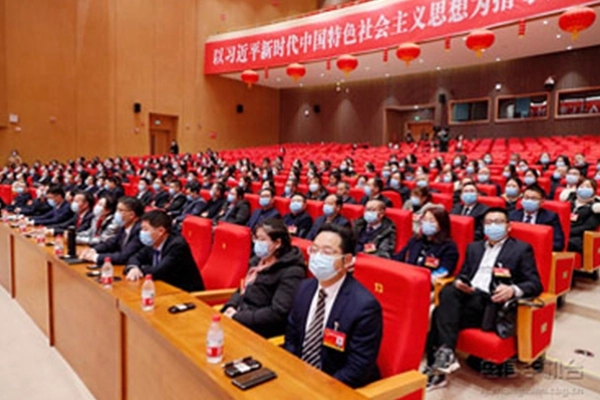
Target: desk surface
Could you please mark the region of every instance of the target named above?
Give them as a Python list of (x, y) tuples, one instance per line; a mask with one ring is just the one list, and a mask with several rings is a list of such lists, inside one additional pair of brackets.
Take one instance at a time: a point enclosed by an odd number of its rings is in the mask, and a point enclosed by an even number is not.
[[(229, 378), (225, 376), (220, 365), (209, 364), (206, 360), (205, 351), (206, 335), (214, 309), (186, 293), (157, 297), (155, 310), (151, 312), (143, 312), (136, 301), (128, 300), (120, 301), (120, 308), (128, 319), (143, 326), (149, 334), (154, 335), (157, 340), (165, 340), (171, 345), (172, 351), (182, 353), (197, 370), (197, 374), (202, 374), (230, 398), (257, 399), (309, 398), (314, 399), (366, 399), (352, 389), (320, 371), (308, 365), (286, 351), (270, 343), (263, 338), (234, 321), (224, 317), (222, 322), (225, 335), (224, 362), (248, 356), (252, 356), (277, 374), (279, 378), (244, 392), (233, 386)], [(170, 314), (167, 309), (176, 303), (191, 302), (196, 304), (196, 309), (178, 314)]]

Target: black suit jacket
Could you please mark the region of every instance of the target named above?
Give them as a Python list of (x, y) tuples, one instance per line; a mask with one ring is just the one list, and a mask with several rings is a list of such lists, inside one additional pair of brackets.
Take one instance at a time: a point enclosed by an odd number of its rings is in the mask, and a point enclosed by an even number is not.
[[(478, 202), (476, 202), (468, 216), (469, 216), (475, 219), (474, 230), (474, 241), (481, 240), (484, 238), (483, 225), (483, 217), (489, 208), (488, 206)], [(455, 204), (451, 210), (450, 215), (463, 215), (463, 211), (466, 207), (462, 204)]]
[[(553, 251), (557, 251), (559, 252), (563, 250), (565, 245), (565, 240), (563, 230), (558, 215), (551, 211), (544, 209), (539, 209), (537, 213), (535, 224), (551, 226), (553, 229)], [(524, 222), (524, 209), (516, 210), (509, 213), (509, 221)]]
[[(524, 297), (537, 297), (543, 290), (536, 264), (533, 249), (530, 244), (509, 237), (504, 244), (496, 260), (495, 265), (510, 269), (513, 284), (515, 284), (523, 291)], [(478, 241), (468, 245), (465, 260), (459, 275), (465, 277), (470, 281), (473, 279), (478, 269), (484, 254), (486, 241)]]
[(195, 199), (187, 203), (180, 214), (177, 216), (176, 221), (181, 224), (187, 215), (195, 216), (199, 216), (201, 212), (205, 207), (206, 203), (203, 198), (200, 196)]
[(222, 221), (225, 222), (244, 226), (248, 221), (250, 217), (250, 203), (246, 200), (240, 200), (233, 205), (229, 204), (224, 204), (220, 214), (219, 213), (218, 221)]
[(181, 213), (187, 202), (187, 197), (182, 193), (178, 193), (171, 199), (166, 208), (167, 212), (170, 216), (175, 217)]
[[(448, 274), (452, 275), (459, 258), (459, 254), (455, 243), (451, 240), (437, 244), (432, 242), (427, 243), (423, 237), (413, 236), (406, 245), (400, 252), (393, 256), (393, 259), (413, 265), (429, 268), (434, 271), (438, 268), (444, 268), (448, 270)], [(426, 257), (432, 257), (439, 260), (439, 266), (436, 268), (426, 266)], [(424, 253), (425, 257), (421, 257), (421, 253), (425, 249)]]
[(31, 195), (27, 192), (23, 192), (25, 193), (18, 194), (6, 208), (8, 211), (12, 212), (17, 208), (24, 208), (31, 199)]
[(45, 214), (34, 218), (35, 225), (51, 226), (59, 224), (69, 220), (73, 216), (73, 212), (71, 211), (70, 204), (66, 200), (62, 200), (64, 201), (57, 207), (53, 208)]
[(189, 247), (184, 238), (180, 236), (169, 235), (163, 245), (160, 255), (160, 260), (157, 265), (153, 265), (154, 252), (154, 248), (149, 246), (145, 246), (130, 258), (124, 272), (125, 276), (134, 265), (140, 268), (145, 275), (152, 274), (153, 279), (160, 280), (186, 291), (190, 292), (204, 290), (204, 286), (202, 278), (196, 265)]
[[(382, 336), (383, 322), (381, 306), (372, 294), (350, 275), (346, 275), (345, 279), (335, 300), (326, 323), (325, 327), (333, 330), (335, 328), (346, 335), (345, 351), (340, 351), (321, 345), (321, 354), (322, 370), (342, 382), (354, 388), (363, 386), (378, 379), (379, 375), (376, 363)], [(318, 288), (318, 281), (313, 279), (303, 281), (297, 291), (292, 309), (289, 315), (285, 339), (284, 348), (295, 355), (301, 358), (307, 318), (312, 300)]]
[(168, 202), (169, 200), (169, 194), (166, 190), (162, 190), (160, 191), (155, 193), (153, 197), (153, 202), (155, 207), (160, 208), (164, 208)]
[(106, 241), (93, 246), (92, 246), (98, 254), (97, 264), (102, 265), (105, 257), (109, 257), (114, 265), (122, 265), (126, 264), (130, 257), (139, 251), (144, 247), (139, 238), (139, 234), (141, 229), (141, 222), (137, 221), (133, 226), (128, 237), (126, 235), (125, 228), (121, 226), (116, 235)]
[(21, 214), (28, 216), (40, 216), (47, 213), (52, 209), (45, 200), (39, 199), (41, 198), (37, 198), (32, 200), (30, 204), (25, 206), (21, 208)]
[(306, 238), (312, 227), (313, 223), (312, 217), (305, 211), (304, 211), (296, 215), (289, 213), (283, 217), (283, 221), (288, 228), (295, 227), (295, 232), (290, 231), (290, 235), (302, 238)]
[[(309, 240), (314, 240), (316, 237), (322, 225), (327, 221), (326, 216), (323, 215), (317, 218), (314, 223), (309, 233), (306, 238)], [(350, 222), (344, 217), (340, 213), (330, 222), (333, 224), (349, 228), (351, 228)]]
[(74, 214), (71, 219), (63, 223), (54, 226), (55, 233), (61, 233), (65, 230), (70, 226), (76, 227), (76, 232), (80, 232), (89, 230), (93, 219), (93, 214), (91, 210), (88, 210), (84, 215), (78, 227), (77, 224), (79, 218), (79, 214)]
[(138, 193), (136, 196), (136, 197), (144, 206), (148, 206), (152, 202), (153, 194), (149, 191), (147, 190), (142, 193)]

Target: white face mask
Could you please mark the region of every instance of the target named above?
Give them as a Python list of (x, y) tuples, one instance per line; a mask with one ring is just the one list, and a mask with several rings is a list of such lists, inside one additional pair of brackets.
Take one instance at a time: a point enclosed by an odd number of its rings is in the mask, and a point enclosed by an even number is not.
[(320, 281), (326, 281), (332, 279), (338, 272), (335, 267), (336, 256), (331, 256), (319, 253), (311, 255), (309, 259), (309, 269), (314, 276)]

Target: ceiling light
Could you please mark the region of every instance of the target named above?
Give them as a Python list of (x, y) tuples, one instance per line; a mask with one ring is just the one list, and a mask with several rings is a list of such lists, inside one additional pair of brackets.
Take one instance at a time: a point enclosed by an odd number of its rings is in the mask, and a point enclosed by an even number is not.
[(439, 65), (438, 67), (437, 65), (436, 70), (440, 71), (442, 69)]
[(496, 91), (501, 91), (502, 89), (502, 84), (500, 83), (496, 83), (495, 88)]
[(281, 78), (277, 77), (276, 80), (277, 82), (281, 82)]
[(496, 62), (500, 62), (501, 60), (500, 56), (499, 58), (498, 56), (496, 59)]
[(543, 23), (544, 25), (548, 25), (549, 21), (548, 20), (544, 20)]
[(345, 80), (343, 77), (340, 81), (341, 83), (345, 82)]
[(557, 34), (556, 37), (557, 39), (561, 39), (562, 35), (561, 34)]
[(466, 41), (467, 40), (466, 36), (461, 39), (464, 41)]
[(419, 106), (418, 105), (414, 105), (414, 109), (417, 110), (419, 109)]
[(387, 72), (385, 75), (386, 78), (389, 78), (390, 76), (389, 72), (388, 74)]
[(422, 63), (420, 64), (424, 63), (424, 59), (420, 58), (419, 61), (419, 63)]
[(321, 77), (325, 77), (325, 73), (321, 73)]
[(302, 88), (304, 86), (303, 83), (300, 83), (299, 86), (300, 87)]
[(572, 44), (571, 46), (570, 44), (569, 47), (568, 45), (566, 49), (568, 50), (572, 50), (573, 48)]

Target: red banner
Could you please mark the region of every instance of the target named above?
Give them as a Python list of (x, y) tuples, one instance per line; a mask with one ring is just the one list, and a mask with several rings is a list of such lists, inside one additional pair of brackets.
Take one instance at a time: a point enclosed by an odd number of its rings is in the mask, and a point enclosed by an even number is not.
[(527, 19), (555, 13), (573, 6), (600, 3), (599, 1), (577, 0), (383, 0), (367, 3), (253, 29), (211, 36), (205, 44), (205, 74), (216, 74), (287, 65), (293, 62), (304, 62), (322, 60), (344, 54), (358, 54), (396, 46), (405, 42), (421, 42), (464, 33), (477, 29), (499, 26)]

